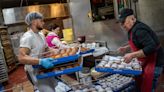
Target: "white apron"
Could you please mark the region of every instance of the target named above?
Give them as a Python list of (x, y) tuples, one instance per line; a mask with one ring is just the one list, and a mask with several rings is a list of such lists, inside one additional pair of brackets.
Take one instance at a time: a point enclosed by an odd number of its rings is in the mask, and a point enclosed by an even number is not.
[[(25, 70), (28, 71), (29, 74), (31, 78), (33, 83), (34, 83), (35, 86), (37, 86), (40, 92), (55, 92), (56, 81), (54, 77), (43, 79), (38, 80), (36, 77), (37, 73), (38, 75), (38, 71), (37, 69), (33, 69), (32, 65), (25, 65)], [(38, 58), (41, 58), (42, 56), (41, 54), (44, 52), (46, 47), (47, 47), (45, 39), (41, 34), (37, 33), (35, 33), (31, 30), (29, 30), (31, 34), (34, 38), (31, 42), (33, 45), (31, 46), (33, 46), (30, 53), (30, 56)]]

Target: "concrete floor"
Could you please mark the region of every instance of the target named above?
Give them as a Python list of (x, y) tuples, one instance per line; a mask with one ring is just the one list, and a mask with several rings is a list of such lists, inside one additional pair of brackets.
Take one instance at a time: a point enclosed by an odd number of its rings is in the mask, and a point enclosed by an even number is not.
[(21, 65), (19, 66), (13, 71), (9, 74), (9, 79), (5, 84), (4, 82), (4, 86), (5, 90), (9, 90), (6, 92), (21, 92), (22, 87), (24, 91), (22, 92), (33, 92), (33, 88), (32, 84), (28, 81), (26, 74), (24, 70), (24, 67), (25, 66)]

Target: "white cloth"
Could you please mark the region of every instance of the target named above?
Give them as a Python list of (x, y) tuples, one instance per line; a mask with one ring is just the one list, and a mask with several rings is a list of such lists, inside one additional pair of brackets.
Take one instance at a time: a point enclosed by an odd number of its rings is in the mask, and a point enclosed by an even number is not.
[(42, 30), (38, 33), (40, 34), (44, 37), (45, 37), (44, 32), (43, 34)]
[(108, 48), (104, 47), (99, 47), (98, 49), (97, 47), (93, 53), (94, 58), (95, 57), (100, 56), (108, 52), (109, 51)]
[[(44, 52), (47, 47), (45, 39), (41, 34), (37, 33), (34, 33), (31, 29), (29, 30), (25, 33), (24, 34), (20, 40), (20, 47), (30, 48), (29, 49), (31, 50), (30, 55), (30, 56), (39, 58), (43, 57), (40, 54)], [(28, 71), (33, 83), (37, 86), (40, 92), (54, 92), (55, 90), (54, 88), (56, 84), (56, 82), (55, 78), (51, 77), (53, 78), (49, 78), (38, 80), (37, 81), (36, 75), (38, 74), (38, 70), (37, 69), (33, 69), (32, 66), (33, 65), (25, 65), (25, 70)]]
[[(67, 45), (64, 44), (60, 41), (61, 40), (55, 37), (54, 39), (53, 37), (53, 41), (52, 39), (51, 43), (56, 45), (58, 47), (62, 49), (63, 48), (71, 48)], [(47, 35), (50, 36), (54, 35), (52, 36), (59, 36), (53, 32), (51, 32)]]
[(35, 33), (31, 30), (30, 30), (25, 33), (24, 34), (21, 38), (20, 41), (20, 47), (25, 47), (30, 49), (31, 51), (30, 56), (35, 57), (36, 57), (40, 58), (41, 56), (39, 55), (45, 51), (45, 48), (47, 48), (47, 45), (45, 39), (41, 34), (37, 33)]
[(58, 92), (67, 92), (72, 89), (67, 85), (62, 82), (58, 82), (56, 88), (55, 86), (55, 91)]

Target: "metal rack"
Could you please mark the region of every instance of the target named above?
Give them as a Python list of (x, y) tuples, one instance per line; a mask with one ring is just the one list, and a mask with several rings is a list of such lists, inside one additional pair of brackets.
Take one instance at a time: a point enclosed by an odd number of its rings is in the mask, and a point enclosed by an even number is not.
[(7, 69), (6, 71), (10, 72), (11, 71), (16, 68), (16, 57), (13, 51), (13, 50), (10, 37), (8, 36), (7, 27), (5, 26), (1, 26), (0, 29), (0, 37), (1, 49), (0, 47), (1, 52), (3, 55), (3, 59), (2, 60), (6, 63)]
[(4, 57), (3, 50), (3, 48), (0, 42), (0, 83), (4, 82), (8, 80), (8, 75), (6, 63)]

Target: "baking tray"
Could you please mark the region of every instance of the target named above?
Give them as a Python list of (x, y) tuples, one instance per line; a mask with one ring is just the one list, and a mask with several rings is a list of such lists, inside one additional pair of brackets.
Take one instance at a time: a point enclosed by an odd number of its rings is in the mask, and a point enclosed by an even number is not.
[[(114, 92), (122, 92), (122, 91), (128, 92), (132, 92), (132, 89), (136, 88), (135, 87), (135, 81), (133, 81), (129, 83), (128, 84), (123, 86), (124, 87), (122, 87), (118, 89), (112, 91)], [(129, 89), (127, 89), (127, 90), (125, 89), (131, 86), (133, 88)], [(125, 90), (126, 90), (127, 91), (125, 91)]]
[[(133, 80), (131, 82), (127, 83), (127, 84), (122, 86), (122, 87), (114, 90), (112, 90), (112, 92), (132, 92), (132, 90), (134, 90), (135, 89), (135, 80)], [(92, 85), (102, 85), (98, 83), (97, 84), (98, 80), (105, 78), (104, 78), (114, 74), (108, 74), (96, 80), (92, 81), (92, 83), (90, 85), (84, 85), (79, 83), (79, 84), (76, 84), (76, 85), (71, 85), (72, 88), (72, 91), (71, 92), (75, 92), (75, 90), (73, 90), (74, 88), (73, 87), (76, 87), (76, 88), (83, 85), (83, 87), (81, 88), (79, 90), (81, 90), (87, 87), (92, 87)], [(103, 91), (103, 92), (106, 92), (106, 91)], [(78, 90), (78, 89), (77, 89)], [(82, 91), (81, 91), (82, 92)], [(90, 91), (89, 92), (90, 92)], [(97, 91), (98, 92), (98, 91)]]
[[(78, 58), (82, 55), (78, 54), (76, 54), (71, 56), (59, 58), (55, 59), (52, 61), (54, 65), (54, 66), (60, 64), (71, 62), (77, 60), (78, 60)], [(42, 68), (42, 66), (40, 65), (33, 65), (33, 68)]]
[[(58, 76), (65, 74), (69, 74), (74, 72), (81, 71), (83, 66), (83, 62), (81, 61), (76, 62), (78, 63), (74, 63), (78, 65), (72, 68), (68, 68), (63, 70), (60, 70), (56, 71), (48, 72), (41, 74), (36, 75), (37, 80), (38, 79), (42, 79), (51, 77)], [(63, 66), (68, 66), (68, 64), (64, 64), (66, 65), (60, 65)], [(56, 66), (59, 67), (61, 66)]]
[(92, 53), (96, 50), (94, 49), (89, 49), (89, 50), (82, 52), (80, 52), (80, 55), (91, 53)]
[[(118, 73), (116, 74), (130, 75), (135, 75), (135, 76), (143, 74), (142, 73), (142, 71), (138, 70), (122, 69), (118, 69), (108, 68), (97, 67), (96, 65), (95, 70), (98, 72), (106, 72), (115, 74)], [(97, 66), (97, 61), (95, 61), (95, 62)]]
[[(112, 90), (113, 92), (122, 92), (123, 91), (123, 92), (132, 92), (132, 90), (135, 88), (136, 84), (135, 84), (135, 80), (133, 80), (127, 84), (118, 89)], [(103, 76), (97, 80), (97, 81), (103, 78), (106, 78), (106, 77), (113, 75), (113, 74), (108, 73)], [(129, 75), (125, 75), (126, 76), (128, 77), (129, 76), (129, 77), (134, 77)], [(95, 84), (99, 84), (100, 85), (99, 83), (95, 83)], [(131, 87), (129, 88), (129, 87)], [(124, 76), (124, 75), (123, 75)]]

